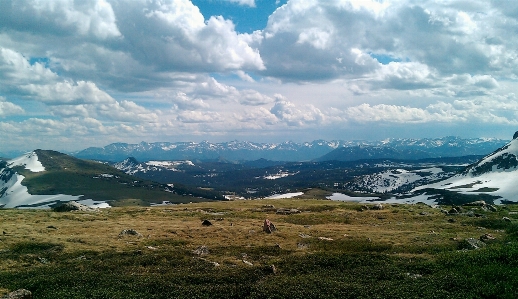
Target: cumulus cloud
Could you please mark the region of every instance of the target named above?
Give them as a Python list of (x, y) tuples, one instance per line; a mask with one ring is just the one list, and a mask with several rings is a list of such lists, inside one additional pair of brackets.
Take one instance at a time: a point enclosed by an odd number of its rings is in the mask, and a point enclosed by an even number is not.
[(5, 98), (1, 96), (0, 97), (0, 117), (4, 117), (10, 115), (22, 114), (25, 112), (23, 108), (10, 102), (7, 102)]
[(297, 107), (294, 103), (284, 100), (278, 100), (275, 104), (269, 111), (274, 115), (280, 120), (284, 122), (290, 126), (303, 126), (308, 124), (312, 124), (322, 122), (324, 118), (324, 115), (319, 109), (312, 105), (306, 105), (302, 107)]
[(99, 39), (103, 39), (118, 37), (121, 35), (116, 23), (116, 18), (110, 3), (104, 0), (89, 0), (85, 1), (63, 0), (48, 0), (44, 1), (24, 0), (6, 0), (1, 2), (0, 7), (0, 27), (7, 28), (18, 31), (25, 31), (38, 32), (38, 34), (63, 35), (75, 35), (90, 36)]

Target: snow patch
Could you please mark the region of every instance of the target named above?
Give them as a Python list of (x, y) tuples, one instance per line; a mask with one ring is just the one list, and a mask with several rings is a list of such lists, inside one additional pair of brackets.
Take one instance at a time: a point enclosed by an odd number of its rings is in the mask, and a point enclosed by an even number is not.
[(305, 194), (302, 192), (296, 192), (294, 193), (276, 194), (272, 195), (266, 198), (269, 199), (276, 199), (291, 198)]
[(25, 154), (24, 155), (14, 159), (10, 160), (7, 161), (7, 166), (11, 168), (18, 166), (22, 166), (29, 170), (33, 172), (40, 172), (45, 171), (44, 167), (38, 159), (37, 153), (33, 152), (29, 152)]

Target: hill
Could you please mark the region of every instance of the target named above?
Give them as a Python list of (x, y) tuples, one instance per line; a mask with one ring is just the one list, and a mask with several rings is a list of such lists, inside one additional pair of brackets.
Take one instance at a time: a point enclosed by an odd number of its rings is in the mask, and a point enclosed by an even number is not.
[(467, 167), (460, 173), (448, 179), (439, 182), (418, 187), (415, 191), (426, 190), (433, 193), (432, 189), (443, 190), (442, 195), (444, 192), (455, 193), (467, 196), (474, 196), (472, 195), (485, 196), (488, 200), (493, 200), (497, 203), (506, 202), (516, 202), (518, 198), (518, 186), (515, 181), (518, 181), (518, 140), (516, 137), (507, 144), (488, 155), (477, 162)]
[(193, 197), (190, 189), (183, 186), (172, 186), (134, 177), (108, 165), (96, 162), (79, 159), (56, 151), (36, 150), (18, 158), (1, 162), (0, 167), (0, 204), (7, 208), (12, 207), (45, 207), (61, 201), (84, 200), (92, 204), (107, 203), (113, 206), (130, 204), (137, 205), (148, 205), (166, 201), (174, 203), (224, 198), (215, 192), (205, 191), (201, 192), (207, 196), (203, 199)]

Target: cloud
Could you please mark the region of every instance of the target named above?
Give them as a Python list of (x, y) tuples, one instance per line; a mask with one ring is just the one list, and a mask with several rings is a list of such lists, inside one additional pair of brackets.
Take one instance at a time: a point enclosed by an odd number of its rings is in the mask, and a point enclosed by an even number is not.
[(121, 34), (117, 27), (115, 15), (110, 4), (104, 0), (89, 0), (85, 1), (63, 0), (48, 0), (42, 1), (20, 0), (13, 1), (9, 0), (1, 1), (0, 8), (0, 27), (18, 31), (28, 31), (35, 32), (46, 35), (65, 35), (69, 36), (78, 35), (91, 37), (103, 40), (109, 38), (119, 37)]
[(255, 0), (228, 0), (229, 2), (236, 3), (243, 6), (256, 7), (256, 5)]
[(294, 103), (284, 100), (278, 100), (275, 104), (269, 111), (274, 115), (280, 120), (284, 122), (290, 126), (303, 126), (309, 124), (313, 124), (318, 123), (323, 121), (324, 115), (319, 109), (312, 105), (306, 105), (303, 107), (297, 107)]
[(0, 96), (0, 117), (4, 117), (10, 115), (24, 114), (25, 113), (24, 109), (19, 106), (7, 101), (4, 97)]

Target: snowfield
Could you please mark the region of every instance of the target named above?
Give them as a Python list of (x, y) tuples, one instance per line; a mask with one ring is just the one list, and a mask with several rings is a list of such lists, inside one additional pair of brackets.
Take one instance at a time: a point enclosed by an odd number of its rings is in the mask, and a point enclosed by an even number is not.
[(471, 195), (485, 194), (502, 197), (494, 202), (498, 204), (505, 200), (513, 202), (518, 202), (518, 186), (516, 182), (518, 181), (518, 139), (513, 139), (512, 141), (500, 149), (485, 157), (479, 162), (470, 167), (467, 172), (456, 175), (443, 181), (418, 187), (412, 191), (416, 191), (428, 188), (443, 189)]
[(45, 169), (39, 160), (37, 154), (34, 152), (29, 152), (25, 154), (24, 155), (14, 159), (7, 161), (7, 165), (10, 169), (11, 168), (18, 166), (22, 166), (31, 171), (32, 172), (40, 172), (45, 171)]

